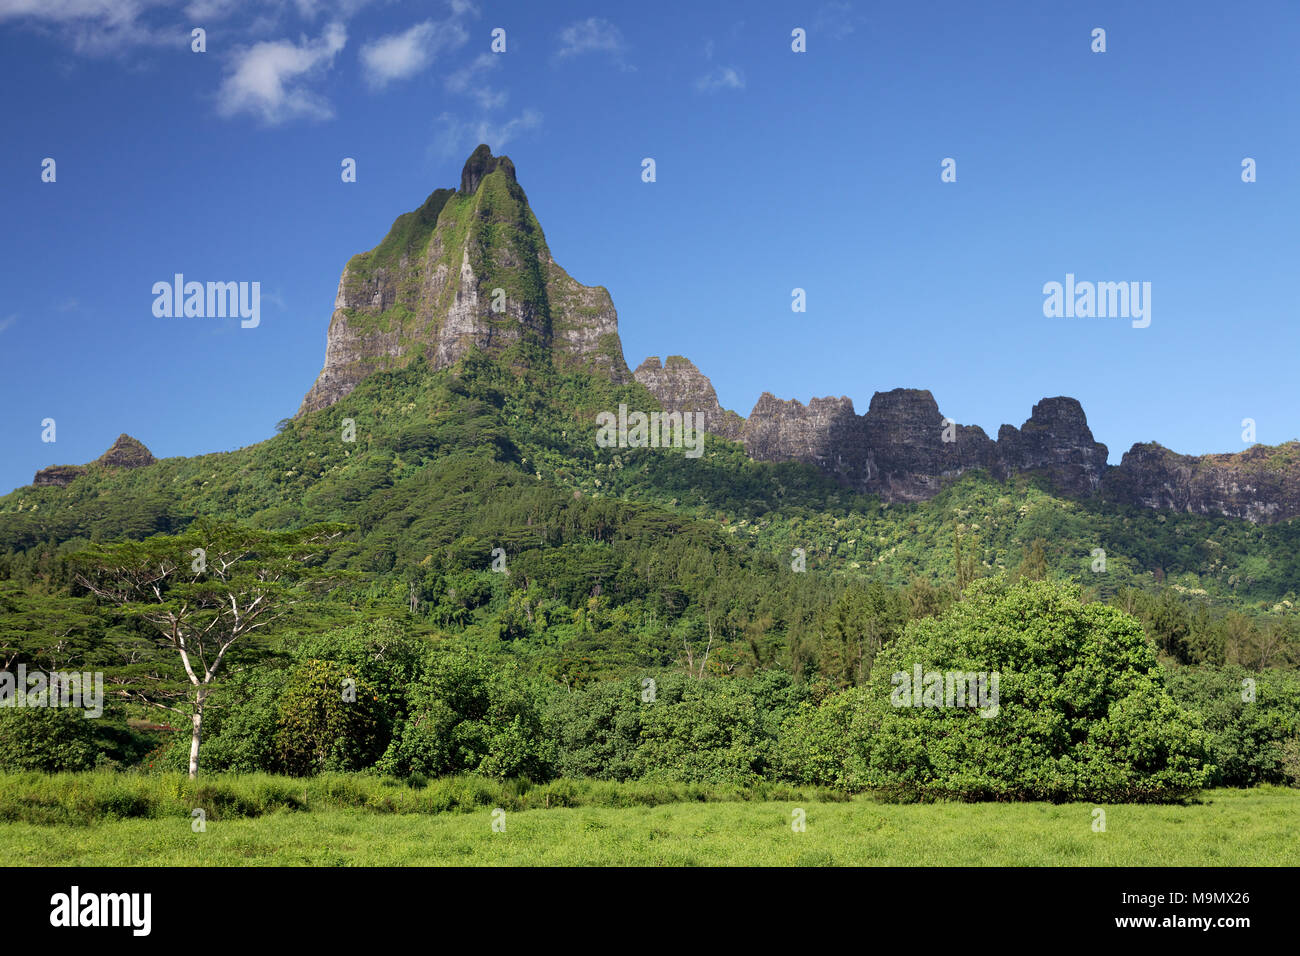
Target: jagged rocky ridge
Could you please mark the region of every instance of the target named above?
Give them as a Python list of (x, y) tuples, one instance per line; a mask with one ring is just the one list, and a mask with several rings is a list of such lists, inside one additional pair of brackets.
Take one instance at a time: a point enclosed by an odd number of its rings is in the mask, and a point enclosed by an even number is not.
[(704, 414), (704, 431), (731, 440), (740, 440), (744, 421), (736, 412), (721, 408), (716, 393), (709, 379), (700, 373), (693, 363), (681, 356), (670, 356), (662, 364), (658, 356), (650, 356), (633, 373), (634, 378), (651, 392), (666, 411), (685, 411)]
[(634, 374), (667, 410), (706, 410), (706, 422), (724, 422), (712, 433), (743, 442), (749, 456), (760, 461), (801, 461), (813, 465), (848, 486), (892, 502), (920, 501), (936, 495), (946, 481), (977, 467), (1002, 480), (1019, 473), (1043, 474), (1060, 494), (1075, 497), (1098, 496), (1124, 504), (1272, 523), (1300, 515), (1300, 441), (1273, 447), (1259, 445), (1237, 454), (1183, 456), (1154, 443), (1135, 444), (1117, 467), (1107, 465), (1107, 446), (1095, 441), (1079, 401), (1066, 397), (1045, 398), (1033, 407), (1030, 417), (1019, 429), (1004, 423), (994, 441), (978, 426), (960, 425), (943, 417), (930, 391), (900, 388), (874, 394), (866, 415), (858, 415), (850, 398), (814, 398), (807, 404), (763, 393), (746, 420), (719, 407), (712, 383), (685, 358), (673, 357), (661, 372), (658, 358), (652, 356)]
[[(553, 261), (510, 159), (480, 145), (466, 161), (458, 190), (437, 189), (420, 209), (399, 217), (379, 247), (350, 259), (341, 278), (328, 334), (325, 367), (304, 400), (300, 414), (334, 403), (368, 375), (425, 356), (435, 368), (447, 368), (474, 346), (496, 354), (523, 340), (540, 344), (558, 366), (591, 370), (621, 384), (636, 378), (666, 410), (703, 412), (707, 432), (741, 443), (755, 460), (809, 462), (850, 486), (890, 501), (915, 501), (933, 497), (947, 480), (976, 467), (1002, 479), (1022, 472), (1043, 473), (1060, 493), (1075, 496), (1102, 495), (1136, 505), (1271, 521), (1300, 515), (1300, 466), (1277, 469), (1279, 450), (1255, 448), (1242, 454), (1188, 458), (1154, 445), (1136, 445), (1116, 468), (1107, 465), (1107, 448), (1094, 440), (1079, 402), (1066, 396), (1041, 400), (1020, 428), (1003, 424), (994, 441), (979, 427), (946, 423), (930, 391), (903, 388), (874, 394), (866, 415), (858, 415), (850, 398), (814, 398), (807, 406), (763, 393), (747, 420), (720, 406), (713, 384), (686, 357), (648, 358), (631, 374), (622, 354), (615, 309), (605, 288), (581, 286)], [(494, 290), (504, 293), (503, 310), (493, 311)]]
[[(648, 358), (632, 374), (624, 359), (613, 302), (605, 288), (580, 285), (554, 262), (510, 160), (481, 144), (465, 162), (458, 189), (437, 189), (418, 210), (399, 216), (380, 245), (349, 260), (342, 274), (328, 333), (324, 368), (303, 401), (299, 415), (336, 403), (368, 375), (424, 357), (436, 368), (449, 367), (474, 347), (497, 355), (523, 343), (558, 367), (589, 370), (621, 385), (636, 380), (667, 411), (702, 412), (707, 432), (742, 444), (755, 461), (806, 461), (848, 486), (893, 502), (919, 501), (934, 496), (948, 480), (976, 468), (1002, 480), (1021, 472), (1045, 475), (1059, 493), (1077, 497), (1095, 496), (1135, 506), (1273, 522), (1300, 516), (1300, 442), (1254, 447), (1238, 454), (1181, 456), (1155, 443), (1135, 444), (1117, 466), (1107, 466), (1107, 448), (1094, 440), (1079, 402), (1067, 397), (1043, 398), (1020, 428), (1002, 424), (995, 441), (980, 428), (945, 420), (929, 390), (901, 389), (875, 393), (865, 415), (858, 415), (849, 397), (813, 398), (807, 405), (763, 393), (747, 419), (721, 407), (713, 384), (686, 357)], [(126, 434), (90, 466), (58, 465), (38, 471), (34, 484), (64, 486), (94, 466), (137, 468), (155, 461), (147, 448)]]

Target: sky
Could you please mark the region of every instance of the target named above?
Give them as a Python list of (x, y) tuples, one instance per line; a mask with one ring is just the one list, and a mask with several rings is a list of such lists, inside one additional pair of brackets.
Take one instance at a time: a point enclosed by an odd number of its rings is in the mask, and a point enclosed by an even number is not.
[[(349, 256), (376, 246), (398, 214), (417, 208), (434, 188), (457, 186), (463, 161), (480, 141), (511, 157), (556, 260), (578, 281), (611, 291), (629, 366), (651, 355), (686, 354), (714, 383), (723, 405), (746, 415), (764, 390), (784, 399), (848, 395), (864, 413), (875, 390), (929, 388), (946, 417), (987, 430), (1023, 423), (1041, 397), (1075, 396), (1114, 464), (1134, 442), (1155, 440), (1184, 454), (1242, 451), (1244, 418), (1267, 445), (1300, 438), (1300, 241), (1300, 8), (1294, 3), (770, 3), (383, 2), (379, 0), (0, 0), (0, 263), (0, 493), (29, 483), (39, 467), (90, 462), (126, 431), (161, 457), (234, 449), (269, 438), (278, 420), (294, 414), (320, 368), (339, 275)], [(180, 273), (189, 280), (260, 282), (261, 320), (156, 317), (153, 286)], [(1138, 329), (1125, 317), (1046, 316), (1044, 286), (1076, 281), (1150, 283), (1150, 325)], [(343, 159), (356, 160), (356, 182), (342, 182)], [(642, 159), (655, 159), (655, 182), (642, 181)], [(793, 289), (805, 290), (806, 312), (792, 311)], [(496, 29), (505, 30), (505, 52), (491, 51)], [(1255, 182), (1243, 182), (1244, 159), (1254, 159)], [(806, 32), (806, 51), (793, 50), (795, 28)], [(944, 159), (955, 160), (955, 181), (944, 182)]]

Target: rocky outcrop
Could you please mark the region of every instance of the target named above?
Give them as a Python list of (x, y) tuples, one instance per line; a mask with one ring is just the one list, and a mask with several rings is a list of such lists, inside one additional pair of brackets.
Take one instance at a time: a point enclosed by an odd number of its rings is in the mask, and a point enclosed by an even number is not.
[(95, 467), (121, 469), (130, 469), (148, 466), (155, 463), (156, 459), (145, 445), (127, 434), (121, 434), (107, 451), (89, 465), (57, 465), (48, 467), (37, 472), (33, 480), (33, 485), (63, 487)]
[(1044, 399), (1033, 407), (1030, 419), (1018, 430), (1009, 425), (1000, 426), (997, 446), (1005, 471), (1042, 472), (1049, 478), (1056, 489), (1068, 495), (1081, 496), (1098, 492), (1107, 471), (1108, 448), (1094, 441), (1080, 403), (1073, 398), (1057, 397)]
[(1200, 514), (1229, 516), (1263, 524), (1300, 515), (1300, 442), (1293, 441), (1277, 446), (1256, 445), (1240, 453), (1197, 456), (1179, 455), (1154, 442), (1135, 444), (1123, 457), (1120, 465), (1110, 470), (1105, 479), (1104, 492), (1110, 499), (1137, 506)]
[(514, 164), (507, 156), (494, 157), (486, 144), (480, 144), (469, 157), (463, 167), (459, 192), (463, 196), (470, 196), (476, 193), (483, 179), (498, 168), (502, 169), (504, 174), (511, 183), (517, 182)]
[(496, 354), (515, 350), (521, 363), (541, 358), (562, 368), (591, 370), (621, 385), (631, 380), (618, 335), (617, 314), (606, 289), (579, 284), (552, 260), (542, 231), (517, 180), (513, 162), (480, 145), (465, 162), (459, 190), (437, 189), (419, 209), (399, 217), (378, 247), (349, 260), (340, 279), (327, 338), (324, 368), (302, 403), (299, 415), (337, 402), (370, 374), (404, 366), (421, 355), (438, 369), (452, 365), (473, 348)]
[(1079, 401), (1066, 397), (1045, 398), (1033, 407), (1030, 418), (1019, 428), (1002, 424), (995, 442), (977, 426), (963, 426), (943, 417), (930, 391), (909, 389), (875, 393), (866, 415), (856, 416), (849, 398), (815, 398), (806, 406), (797, 401), (782, 401), (765, 392), (746, 421), (742, 437), (750, 457), (766, 461), (803, 460), (845, 484), (893, 503), (931, 498), (951, 479), (976, 467), (1001, 480), (1017, 474), (1042, 474), (1059, 494), (1075, 497), (1096, 496), (1141, 507), (1237, 518), (1266, 523), (1300, 516), (1300, 442), (1254, 447), (1237, 454), (1181, 456), (1155, 443), (1134, 445), (1118, 466), (1107, 465), (1108, 447), (1095, 441)]
[(136, 439), (124, 433), (119, 436), (106, 452), (97, 459), (95, 463), (103, 466), (117, 468), (135, 468), (144, 467), (155, 463), (156, 459), (145, 445)]
[(745, 422), (742, 437), (747, 453), (758, 461), (799, 461), (815, 465), (847, 484), (858, 485), (864, 477), (865, 447), (861, 420), (849, 398), (814, 398), (806, 405), (796, 400), (782, 400), (764, 391)]
[(86, 473), (86, 467), (74, 465), (54, 465), (36, 472), (32, 483), (37, 486), (48, 486), (63, 487), (69, 484), (74, 480)]
[(985, 468), (1000, 476), (1002, 470), (996, 447), (981, 427), (960, 425), (942, 415), (929, 390), (899, 389), (874, 394), (864, 421), (868, 447), (868, 480), (863, 487), (889, 501), (915, 501), (931, 497), (939, 491), (945, 481), (971, 468)]
[(649, 390), (665, 411), (703, 413), (706, 432), (731, 440), (739, 440), (745, 421), (736, 412), (720, 407), (716, 392), (709, 379), (701, 373), (691, 361), (681, 356), (670, 356), (662, 364), (658, 356), (650, 356), (632, 373), (635, 380)]

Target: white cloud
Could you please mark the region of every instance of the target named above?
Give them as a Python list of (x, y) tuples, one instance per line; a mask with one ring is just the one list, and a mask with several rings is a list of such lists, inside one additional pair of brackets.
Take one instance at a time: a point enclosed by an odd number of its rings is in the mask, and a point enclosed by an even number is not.
[[(80, 54), (118, 56), (149, 47), (189, 52), (191, 29), (199, 25), (210, 31), (220, 23), (227, 45), (240, 38), (250, 40), (284, 28), (285, 22), (295, 17), (311, 21), (345, 22), (375, 0), (261, 0), (255, 4), (245, 0), (0, 0), (0, 24), (9, 21), (25, 24), (39, 32), (67, 42)], [(463, 9), (464, 0), (451, 0), (452, 10)]]
[(623, 37), (618, 27), (603, 18), (592, 17), (585, 20), (576, 21), (559, 32), (560, 47), (555, 54), (556, 59), (561, 60), (572, 56), (595, 52), (609, 53), (621, 62), (621, 56), (625, 48)]
[[(134, 19), (146, 4), (136, 0), (0, 0), (0, 20), (27, 17), (58, 22), (66, 22), (79, 19), (101, 19), (121, 21)], [(154, 6), (166, 0), (153, 0)]]
[(466, 31), (456, 20), (449, 20), (441, 24), (428, 20), (417, 24), (403, 32), (382, 37), (363, 46), (359, 54), (367, 82), (374, 89), (382, 88), (392, 81), (406, 79), (425, 69), (440, 52), (461, 46), (469, 39)]
[(71, 43), (78, 52), (99, 55), (117, 53), (127, 49), (145, 46), (180, 45), (190, 31), (178, 24), (167, 26), (147, 23), (141, 20), (153, 11), (168, 5), (173, 0), (0, 0), (0, 23), (7, 21), (23, 22), (48, 35), (57, 36)]
[(720, 66), (701, 77), (695, 82), (696, 89), (702, 92), (711, 93), (729, 89), (742, 90), (746, 87), (743, 73), (736, 68)]
[(323, 97), (309, 89), (303, 81), (328, 69), (346, 44), (347, 32), (342, 23), (333, 23), (327, 26), (319, 39), (313, 40), (303, 37), (298, 45), (286, 40), (258, 43), (239, 51), (234, 55), (217, 95), (219, 113), (226, 118), (248, 112), (270, 126), (298, 117), (328, 118), (333, 115), (332, 107)]
[[(313, 20), (322, 15), (326, 15), (331, 20), (348, 20), (373, 0), (292, 0), (292, 4), (303, 19)], [(280, 6), (286, 6), (286, 0), (277, 0)]]
[(482, 53), (467, 65), (452, 73), (446, 78), (445, 85), (449, 92), (466, 95), (473, 99), (483, 111), (502, 107), (509, 97), (506, 92), (494, 89), (484, 83), (483, 76), (495, 70), (501, 61), (499, 54)]
[(12, 314), (3, 319), (0, 319), (0, 334), (14, 325), (17, 320), (17, 314)]
[(242, 0), (192, 0), (185, 8), (185, 15), (196, 22), (196, 25), (202, 25), (201, 21), (224, 19), (240, 7)]
[(509, 142), (517, 138), (517, 134), (538, 128), (542, 121), (542, 114), (532, 109), (526, 109), (519, 115), (505, 122), (495, 122), (486, 118), (475, 120), (462, 120), (449, 113), (440, 114), (436, 121), (441, 128), (438, 138), (438, 149), (445, 156), (466, 156), (469, 150), (481, 143), (489, 145), (495, 154), (499, 154)]

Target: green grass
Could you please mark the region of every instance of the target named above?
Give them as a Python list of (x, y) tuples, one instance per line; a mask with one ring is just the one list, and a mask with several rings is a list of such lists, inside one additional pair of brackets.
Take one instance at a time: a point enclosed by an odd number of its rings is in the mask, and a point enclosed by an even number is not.
[[(862, 796), (849, 801), (785, 800), (668, 803), (627, 807), (587, 806), (505, 811), (505, 832), (493, 832), (491, 806), (453, 813), (376, 813), (361, 809), (327, 809), (316, 812), (274, 811), (258, 817), (208, 821), (205, 833), (193, 833), (188, 817), (112, 820), (83, 827), (45, 826), (24, 822), (0, 824), (0, 850), (8, 860), (33, 865), (754, 865), (915, 865), (1248, 866), (1292, 865), (1300, 855), (1300, 791), (1265, 786), (1248, 791), (1217, 790), (1186, 806), (1106, 806), (1106, 832), (1094, 832), (1092, 804), (961, 804), (887, 805)], [(791, 825), (795, 808), (806, 810), (806, 831), (794, 832)]]
[(180, 774), (146, 774), (99, 771), (80, 773), (0, 773), (0, 824), (17, 823), (80, 827), (127, 819), (181, 819), (188, 824), (193, 808), (202, 808), (210, 821), (231, 821), (283, 812), (314, 814), (343, 810), (385, 814), (433, 814), (502, 808), (512, 811), (594, 806), (613, 809), (677, 803), (779, 800), (830, 802), (848, 800), (847, 796), (818, 788), (765, 783), (753, 788), (735, 786), (643, 781), (621, 783), (584, 779), (560, 779), (542, 785), (523, 780), (500, 781), (478, 776), (453, 776), (428, 781), (343, 773), (297, 778), (267, 774), (206, 774), (193, 781)]

